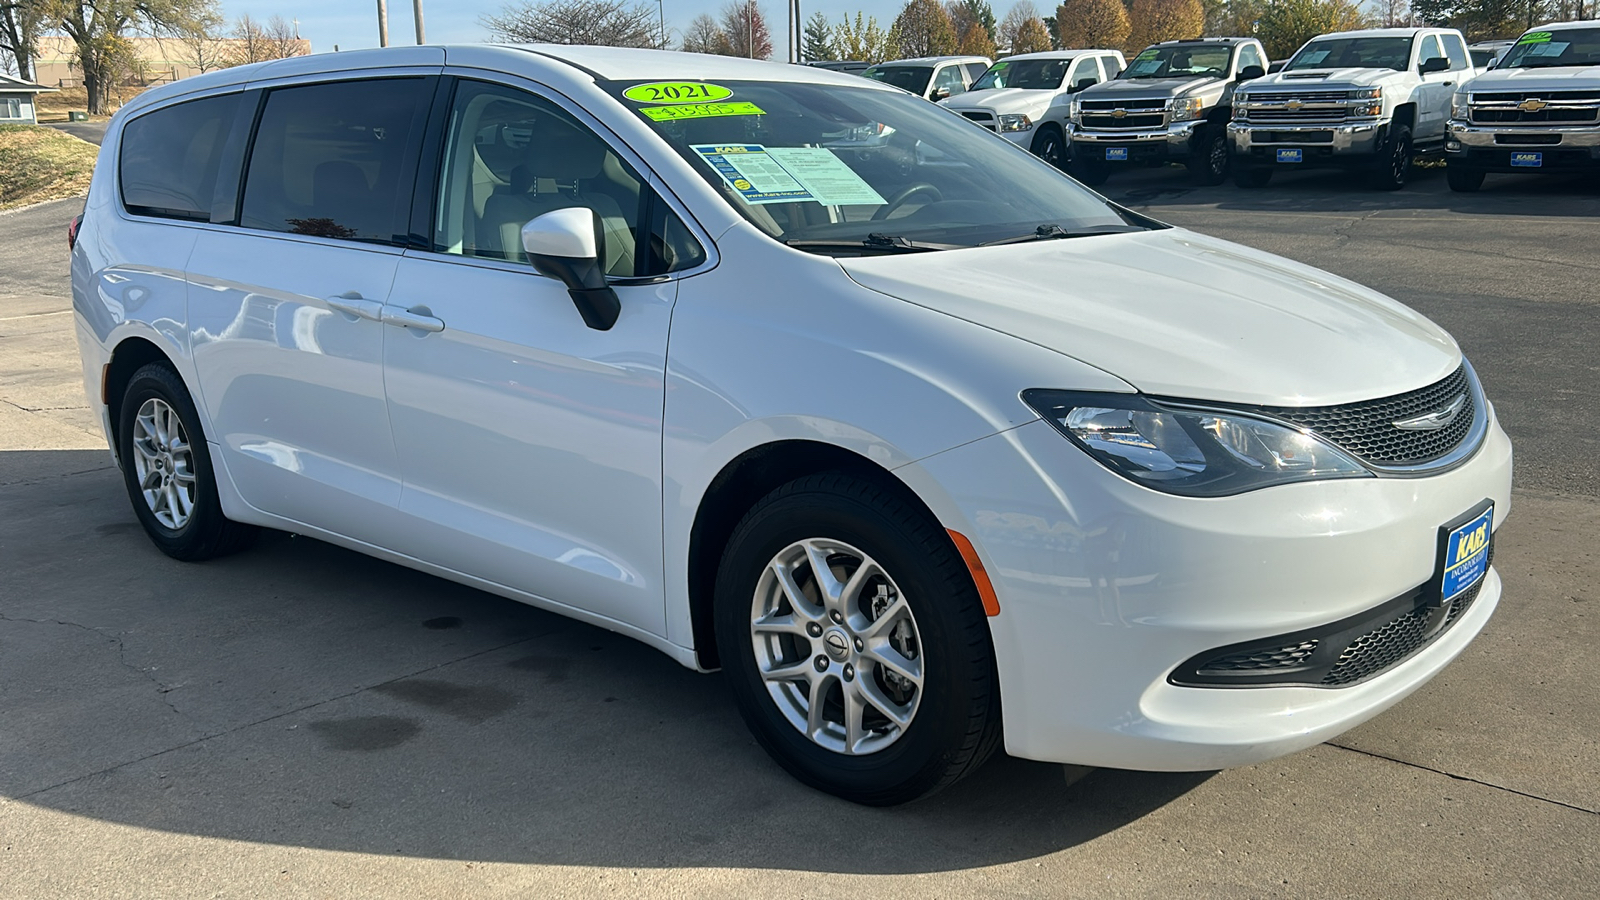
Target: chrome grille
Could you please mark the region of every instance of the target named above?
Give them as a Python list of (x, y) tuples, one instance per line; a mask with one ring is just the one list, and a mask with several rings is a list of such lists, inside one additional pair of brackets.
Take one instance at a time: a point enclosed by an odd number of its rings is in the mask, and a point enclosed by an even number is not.
[(1248, 100), (1239, 104), (1240, 117), (1250, 122), (1275, 123), (1341, 123), (1348, 118), (1348, 91), (1343, 90), (1327, 91), (1288, 91), (1264, 93), (1247, 93)]
[(1153, 97), (1152, 99), (1102, 100), (1080, 100), (1080, 108), (1085, 111), (1108, 111), (1116, 109), (1135, 110), (1165, 110), (1167, 100)]
[(1081, 120), (1082, 126), (1086, 128), (1111, 129), (1118, 128), (1157, 128), (1165, 126), (1165, 115), (1161, 113), (1154, 114), (1130, 114), (1120, 118), (1108, 115), (1095, 115), (1083, 114)]
[[(1310, 407), (1253, 407), (1258, 411), (1305, 427), (1363, 460), (1380, 466), (1402, 466), (1422, 464), (1442, 457), (1456, 449), (1471, 431), (1474, 420), (1479, 413), (1464, 364), (1446, 378), (1420, 389), (1375, 400), (1334, 406)], [(1406, 430), (1395, 427), (1393, 423), (1441, 410), (1463, 394), (1468, 402), (1452, 422), (1436, 430)]]
[[(1473, 93), (1470, 97), (1470, 121), (1479, 124), (1547, 125), (1580, 125), (1600, 123), (1600, 91), (1552, 91), (1543, 93), (1529, 92), (1499, 92)], [(1536, 109), (1523, 109), (1525, 102), (1537, 105)]]

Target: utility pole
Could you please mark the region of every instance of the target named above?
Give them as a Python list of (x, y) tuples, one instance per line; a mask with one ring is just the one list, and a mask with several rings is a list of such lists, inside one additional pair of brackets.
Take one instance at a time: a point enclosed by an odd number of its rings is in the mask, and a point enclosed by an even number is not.
[(667, 37), (664, 20), (664, 0), (658, 0), (658, 11), (660, 18), (660, 39), (661, 49), (668, 49), (667, 44)]
[(380, 47), (388, 47), (388, 35), (387, 4), (386, 0), (377, 0), (378, 18), (379, 38)]
[(420, 46), (426, 43), (425, 38), (423, 8), (423, 0), (413, 0), (416, 37), (416, 43)]

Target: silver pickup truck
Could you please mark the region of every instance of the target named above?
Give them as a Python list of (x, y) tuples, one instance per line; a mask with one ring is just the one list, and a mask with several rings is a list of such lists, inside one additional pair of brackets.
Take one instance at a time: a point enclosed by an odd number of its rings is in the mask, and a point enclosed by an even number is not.
[(1600, 22), (1582, 21), (1539, 26), (1522, 35), (1488, 72), (1474, 79), (1455, 93), (1445, 146), (1449, 187), (1457, 191), (1477, 191), (1488, 172), (1537, 174), (1600, 170)]
[(1404, 185), (1416, 156), (1442, 154), (1452, 92), (1476, 74), (1459, 30), (1432, 28), (1394, 28), (1334, 33), (1316, 37), (1300, 48), (1281, 71), (1258, 80), (1235, 93), (1234, 119), (1227, 129), (1233, 141), (1235, 182), (1244, 187), (1263, 187), (1277, 170), (1337, 165), (1369, 174), (1375, 187), (1391, 191)]
[(1073, 174), (1087, 185), (1103, 184), (1114, 171), (1134, 166), (1183, 162), (1197, 184), (1218, 184), (1226, 179), (1230, 157), (1225, 129), (1231, 113), (1233, 96), (1239, 84), (1265, 75), (1266, 53), (1255, 38), (1207, 38), (1195, 40), (1160, 42), (1140, 52), (1117, 77), (1079, 92), (1071, 103), (1069, 129)]

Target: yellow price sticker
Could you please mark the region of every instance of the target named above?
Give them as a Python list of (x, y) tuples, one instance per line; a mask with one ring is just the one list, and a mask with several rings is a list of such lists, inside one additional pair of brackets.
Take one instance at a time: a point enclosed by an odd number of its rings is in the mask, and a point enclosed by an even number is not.
[(625, 90), (623, 96), (630, 100), (641, 103), (704, 103), (726, 99), (732, 95), (732, 89), (720, 85), (700, 82), (659, 82), (633, 86)]
[(701, 103), (640, 108), (640, 112), (648, 118), (659, 122), (695, 118), (731, 116), (764, 115), (763, 110), (749, 102), (735, 102), (733, 103)]

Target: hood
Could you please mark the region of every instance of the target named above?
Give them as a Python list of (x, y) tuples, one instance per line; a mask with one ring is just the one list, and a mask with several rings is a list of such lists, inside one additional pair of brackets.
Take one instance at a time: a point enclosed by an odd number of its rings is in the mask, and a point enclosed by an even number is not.
[(1218, 84), (1223, 80), (1215, 77), (1185, 77), (1167, 78), (1115, 79), (1097, 84), (1077, 94), (1082, 100), (1113, 100), (1122, 98), (1171, 97), (1184, 96), (1201, 88)]
[(1360, 87), (1376, 85), (1395, 77), (1407, 74), (1392, 69), (1348, 67), (1341, 68), (1296, 70), (1292, 73), (1278, 72), (1246, 83), (1251, 91), (1257, 87), (1304, 88), (1309, 90), (1336, 89), (1346, 85)]
[(1049, 107), (1060, 92), (1055, 90), (1039, 89), (1003, 88), (966, 92), (941, 102), (952, 109), (988, 109), (998, 114), (1015, 113), (1035, 115)]
[(1460, 364), (1460, 351), (1451, 336), (1416, 312), (1376, 292), (1312, 268), (1228, 242), (1174, 229), (959, 250), (837, 260), (851, 278), (865, 287), (1053, 349), (1119, 377), (1148, 394), (1224, 402), (1271, 405), (1324, 405), (1371, 399), (1421, 387), (1447, 376)]
[(1567, 66), (1546, 68), (1515, 68), (1491, 70), (1471, 80), (1465, 89), (1471, 91), (1490, 91), (1497, 90), (1514, 91), (1571, 90), (1600, 88), (1600, 66)]

